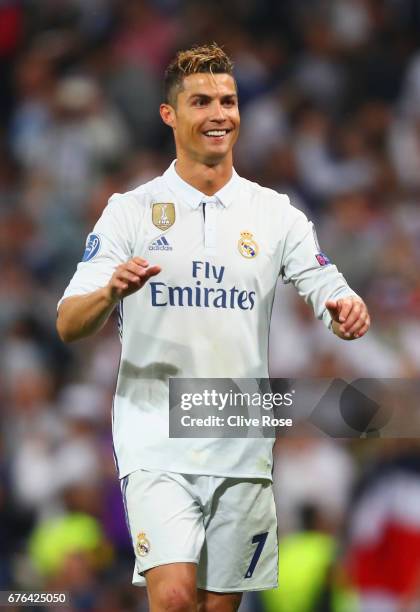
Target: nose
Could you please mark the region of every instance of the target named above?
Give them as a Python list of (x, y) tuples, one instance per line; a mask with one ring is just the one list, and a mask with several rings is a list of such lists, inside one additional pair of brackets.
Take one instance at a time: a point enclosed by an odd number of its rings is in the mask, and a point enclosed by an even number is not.
[(214, 121), (218, 123), (220, 123), (224, 122), (226, 117), (225, 114), (225, 110), (223, 106), (220, 102), (221, 101), (215, 101), (212, 114), (212, 121)]

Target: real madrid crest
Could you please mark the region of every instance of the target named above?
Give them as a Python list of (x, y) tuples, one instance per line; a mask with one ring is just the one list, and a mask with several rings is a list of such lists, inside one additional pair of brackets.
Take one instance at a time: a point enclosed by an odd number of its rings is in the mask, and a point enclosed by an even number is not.
[(146, 536), (145, 532), (141, 532), (137, 535), (137, 539), (136, 550), (139, 556), (145, 556), (149, 553), (150, 549), (150, 543)]
[(164, 231), (170, 228), (174, 224), (175, 220), (175, 208), (174, 203), (153, 203), (152, 212), (152, 221), (155, 226)]
[(240, 233), (241, 236), (238, 242), (238, 249), (241, 255), (246, 258), (249, 259), (255, 258), (258, 254), (259, 248), (257, 244), (253, 238), (253, 233), (246, 231)]

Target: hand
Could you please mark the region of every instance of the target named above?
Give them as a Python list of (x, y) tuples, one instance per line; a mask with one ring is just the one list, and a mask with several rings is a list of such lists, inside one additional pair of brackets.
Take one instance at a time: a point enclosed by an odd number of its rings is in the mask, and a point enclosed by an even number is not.
[(150, 266), (145, 259), (139, 257), (135, 257), (124, 263), (119, 265), (115, 270), (106, 288), (111, 301), (116, 302), (132, 294), (141, 289), (148, 279), (160, 273), (161, 269), (159, 265)]
[(325, 304), (329, 311), (333, 320), (333, 330), (336, 335), (345, 340), (351, 340), (359, 338), (366, 334), (370, 326), (370, 317), (366, 305), (361, 298), (352, 296), (335, 300), (328, 300)]

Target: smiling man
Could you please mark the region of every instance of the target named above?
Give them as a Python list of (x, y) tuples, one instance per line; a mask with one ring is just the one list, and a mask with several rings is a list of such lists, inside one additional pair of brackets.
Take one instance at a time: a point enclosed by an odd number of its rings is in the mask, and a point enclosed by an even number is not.
[(239, 177), (233, 169), (232, 150), (238, 136), (240, 122), (236, 85), (230, 60), (216, 44), (179, 52), (165, 73), (165, 101), (160, 108), (161, 118), (173, 130), (177, 158), (163, 175), (127, 193), (114, 195), (87, 240), (84, 257), (59, 303), (57, 329), (63, 341), (74, 341), (99, 331), (115, 307), (119, 306), (122, 352), (113, 411), (113, 430), (116, 458), (136, 559), (133, 583), (147, 586), (151, 610), (233, 612), (239, 607), (242, 591), (270, 589), (277, 585), (277, 529), (271, 484), (273, 440), (262, 438), (168, 438), (168, 378), (261, 378), (268, 377), (267, 351), (271, 310), (278, 276), (294, 286), (328, 328), (345, 340), (363, 336), (370, 325), (365, 303), (353, 293), (338, 270), (319, 249), (312, 224), (290, 203), (289, 198)]

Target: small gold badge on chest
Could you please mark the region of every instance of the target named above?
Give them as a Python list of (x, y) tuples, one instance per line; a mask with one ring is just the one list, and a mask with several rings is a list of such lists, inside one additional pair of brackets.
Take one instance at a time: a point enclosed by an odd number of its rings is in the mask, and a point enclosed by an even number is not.
[(174, 224), (175, 220), (175, 208), (174, 203), (153, 203), (152, 210), (152, 221), (155, 226), (160, 229), (164, 231), (168, 229)]
[(240, 232), (240, 238), (238, 242), (238, 249), (241, 255), (246, 258), (249, 259), (255, 258), (258, 254), (259, 248), (257, 244), (253, 238), (253, 233), (246, 231)]

